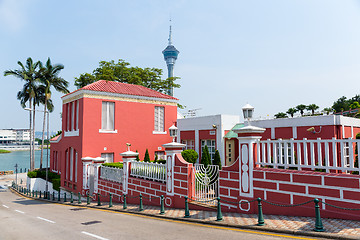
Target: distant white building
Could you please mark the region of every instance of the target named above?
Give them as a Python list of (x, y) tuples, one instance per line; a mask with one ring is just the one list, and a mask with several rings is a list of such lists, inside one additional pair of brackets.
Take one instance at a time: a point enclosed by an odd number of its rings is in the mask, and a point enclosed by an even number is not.
[(236, 115), (231, 115), (217, 114), (219, 115), (203, 116), (199, 117), (183, 118), (177, 120), (177, 126), (179, 130), (178, 134), (179, 134), (178, 138), (180, 142), (186, 145), (185, 148), (195, 150), (199, 155), (199, 159), (201, 159), (202, 150), (207, 144), (211, 159), (213, 160), (216, 148), (218, 150), (221, 158), (222, 165), (225, 166), (225, 154), (226, 150), (230, 146), (225, 146), (225, 142), (224, 137), (233, 127), (235, 125), (240, 122), (240, 116)]
[(4, 145), (17, 144), (25, 144), (30, 142), (30, 130), (28, 129), (0, 129), (0, 144)]

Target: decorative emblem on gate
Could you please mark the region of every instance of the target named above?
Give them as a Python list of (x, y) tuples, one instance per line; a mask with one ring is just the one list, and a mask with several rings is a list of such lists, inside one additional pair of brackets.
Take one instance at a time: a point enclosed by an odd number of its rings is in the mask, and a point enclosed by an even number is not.
[(202, 202), (211, 205), (215, 205), (217, 201), (211, 201), (216, 199), (215, 198), (219, 196), (218, 177), (219, 179), (219, 166), (217, 165), (209, 165), (206, 167), (202, 164), (195, 164), (193, 168), (193, 170), (195, 178), (195, 191), (193, 196), (192, 197), (194, 200)]

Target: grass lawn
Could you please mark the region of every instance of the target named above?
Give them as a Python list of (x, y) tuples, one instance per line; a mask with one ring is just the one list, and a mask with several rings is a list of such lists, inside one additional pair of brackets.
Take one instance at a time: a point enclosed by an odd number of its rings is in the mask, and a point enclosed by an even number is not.
[(10, 153), (12, 152), (7, 150), (1, 149), (0, 149), (0, 153)]

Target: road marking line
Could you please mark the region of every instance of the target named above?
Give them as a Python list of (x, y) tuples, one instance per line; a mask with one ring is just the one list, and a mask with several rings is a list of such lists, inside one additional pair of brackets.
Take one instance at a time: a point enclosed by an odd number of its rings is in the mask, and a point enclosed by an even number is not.
[(2, 207), (9, 208), (9, 207), (5, 205), (1, 205), (4, 206)]
[(109, 240), (107, 238), (103, 238), (103, 237), (93, 234), (92, 234), (84, 231), (80, 232), (86, 235), (91, 236), (98, 239), (105, 240)]
[(200, 223), (192, 222), (187, 222), (178, 220), (166, 219), (149, 216), (143, 215), (139, 215), (134, 213), (124, 212), (120, 212), (104, 209), (88, 208), (91, 209), (107, 212), (118, 213), (127, 215), (136, 216), (144, 218), (148, 218), (162, 221), (179, 223), (183, 224), (200, 226), (210, 228), (229, 230), (240, 232), (252, 233), (260, 235), (264, 235), (280, 237), (287, 238), (297, 239), (310, 240), (316, 240), (313, 238), (304, 237), (298, 236), (291, 236), (280, 234), (263, 232), (254, 230), (248, 230), (240, 229), (232, 227), (226, 227), (210, 225)]
[[(100, 211), (115, 213), (127, 215), (153, 219), (163, 221), (179, 223), (183, 224), (200, 226), (209, 228), (213, 228), (226, 230), (230, 230), (239, 232), (254, 233), (254, 234), (272, 236), (287, 238), (295, 239), (312, 240), (316, 240), (313, 238), (304, 237), (298, 236), (292, 236), (280, 234), (264, 232), (253, 230), (248, 230), (240, 229), (233, 227), (225, 227), (210, 225), (200, 223), (188, 222), (177, 220), (166, 219), (149, 216), (126, 212), (121, 212), (110, 210), (105, 209), (89, 208), (85, 206), (78, 206), (76, 207)], [(65, 204), (57, 203), (53, 204), (63, 205)], [(69, 207), (73, 207), (72, 205), (68, 205)]]
[(15, 210), (16, 212), (24, 214), (26, 212), (23, 212), (19, 210)]
[(38, 219), (52, 223), (56, 223), (55, 222), (41, 217), (37, 217)]

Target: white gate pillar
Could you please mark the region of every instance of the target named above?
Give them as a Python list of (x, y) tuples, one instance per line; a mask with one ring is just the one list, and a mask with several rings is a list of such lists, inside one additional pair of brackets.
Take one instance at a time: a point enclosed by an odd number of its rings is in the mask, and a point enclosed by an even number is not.
[(175, 154), (181, 153), (183, 149), (185, 146), (185, 144), (183, 144), (175, 142), (174, 142), (169, 143), (161, 145), (165, 148), (166, 156), (166, 189), (167, 195), (172, 196), (174, 195), (174, 176)]
[[(92, 194), (93, 193), (97, 193), (98, 191), (99, 167), (100, 169), (101, 164), (105, 162), (105, 159), (100, 157), (95, 158), (89, 157), (85, 157), (81, 159), (83, 164), (83, 185), (82, 187), (83, 193), (81, 194), (86, 195), (87, 190), (88, 192)], [(91, 179), (93, 179), (93, 182), (91, 182)], [(93, 192), (90, 191), (94, 190), (93, 191)]]
[(123, 162), (123, 177), (122, 182), (123, 194), (128, 194), (128, 180), (129, 176), (130, 168), (131, 161), (135, 161), (137, 156), (139, 155), (139, 153), (131, 151), (130, 152), (129, 144), (128, 147), (128, 151), (119, 154), (122, 156)]
[(80, 160), (82, 160), (83, 168), (83, 178), (82, 189), (84, 190), (88, 190), (90, 185), (89, 186), (90, 173), (90, 169), (89, 167), (92, 162), (92, 158), (88, 157), (85, 157)]
[(92, 193), (97, 193), (98, 191), (98, 180), (100, 176), (99, 173), (99, 169), (101, 165), (101, 164), (105, 162), (105, 158), (98, 157), (93, 159), (93, 163), (92, 163), (94, 170), (94, 192)]
[(234, 130), (233, 131), (238, 134), (239, 146), (239, 183), (240, 181), (239, 188), (240, 196), (252, 198), (254, 194), (253, 193), (253, 169), (255, 164), (256, 156), (254, 156), (254, 147), (256, 142), (261, 139), (261, 135), (266, 129), (248, 125), (248, 126)]

